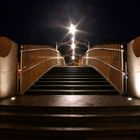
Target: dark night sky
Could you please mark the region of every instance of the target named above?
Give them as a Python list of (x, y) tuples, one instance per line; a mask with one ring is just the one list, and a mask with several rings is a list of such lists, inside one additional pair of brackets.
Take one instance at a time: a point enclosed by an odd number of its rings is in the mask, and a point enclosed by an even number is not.
[(55, 45), (55, 42), (58, 41), (64, 40), (67, 38), (64, 38), (67, 31), (63, 26), (68, 26), (70, 19), (74, 24), (79, 23), (78, 29), (84, 31), (77, 34), (77, 39), (82, 40), (87, 40), (93, 43), (98, 42), (121, 41), (127, 41), (132, 39), (140, 35), (140, 4), (139, 0), (0, 0), (0, 35), (4, 35), (10, 38), (16, 42), (20, 44), (21, 43), (44, 44), (48, 44)]

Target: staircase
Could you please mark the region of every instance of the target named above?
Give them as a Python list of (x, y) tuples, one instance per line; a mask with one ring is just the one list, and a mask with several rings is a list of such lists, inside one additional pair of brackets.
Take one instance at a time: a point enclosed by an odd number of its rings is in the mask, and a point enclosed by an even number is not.
[(36, 82), (30, 89), (27, 93), (28, 94), (44, 94), (57, 95), (55, 94), (64, 95), (73, 95), (71, 94), (78, 95), (118, 95), (117, 91), (106, 81), (97, 71), (90, 67), (56, 67), (52, 69)]
[(108, 81), (103, 78), (98, 72), (90, 67), (54, 67), (42, 77), (26, 92), (24, 96), (17, 96), (15, 100), (11, 100), (11, 98), (2, 100), (0, 102), (0, 133), (1, 139), (42, 139), (47, 139), (52, 140), (59, 139), (90, 140), (138, 140), (140, 137), (140, 100), (136, 99), (128, 100), (127, 97), (120, 96), (116, 90), (110, 85)]

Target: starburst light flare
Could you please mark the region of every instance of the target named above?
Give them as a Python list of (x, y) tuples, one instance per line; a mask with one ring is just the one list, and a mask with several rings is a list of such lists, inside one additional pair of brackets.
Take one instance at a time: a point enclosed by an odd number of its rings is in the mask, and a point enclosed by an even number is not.
[(67, 29), (69, 29), (69, 33), (73, 34), (71, 35), (75, 35), (75, 34), (77, 30), (75, 25), (71, 24), (69, 28)]

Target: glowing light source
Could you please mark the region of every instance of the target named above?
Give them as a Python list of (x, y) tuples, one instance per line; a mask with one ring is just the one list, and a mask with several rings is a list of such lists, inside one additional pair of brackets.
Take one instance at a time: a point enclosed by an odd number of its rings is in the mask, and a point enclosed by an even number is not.
[(75, 34), (77, 30), (75, 25), (71, 24), (69, 28), (68, 28), (70, 33), (73, 35)]
[(133, 99), (130, 97), (128, 97), (127, 100), (131, 101)]
[(72, 36), (71, 40), (73, 44), (75, 41), (75, 36)]
[(76, 47), (75, 43), (72, 43), (71, 48), (73, 51)]
[(14, 101), (16, 98), (15, 97), (11, 97), (11, 101)]
[(73, 54), (71, 58), (73, 61), (75, 58), (75, 56)]
[(75, 50), (73, 50), (72, 53), (73, 56), (75, 56)]

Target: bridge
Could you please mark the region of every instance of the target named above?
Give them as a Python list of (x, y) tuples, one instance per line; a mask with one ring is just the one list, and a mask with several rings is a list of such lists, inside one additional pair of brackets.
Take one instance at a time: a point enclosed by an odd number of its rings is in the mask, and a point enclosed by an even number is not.
[(88, 140), (86, 139), (102, 140), (100, 139), (111, 140), (117, 139), (126, 140), (134, 140), (139, 139), (140, 135), (140, 85), (139, 87), (140, 75), (139, 73), (140, 69), (140, 36), (130, 42), (125, 46), (122, 44), (106, 44), (98, 45), (88, 48), (87, 52), (76, 61), (76, 65), (70, 66), (67, 65), (64, 58), (58, 50), (46, 45), (20, 45), (5, 37), (0, 37), (0, 116), (0, 136), (4, 139), (33, 139), (83, 139)]

